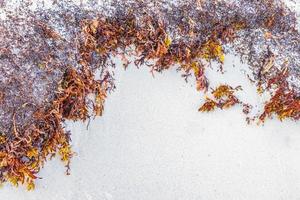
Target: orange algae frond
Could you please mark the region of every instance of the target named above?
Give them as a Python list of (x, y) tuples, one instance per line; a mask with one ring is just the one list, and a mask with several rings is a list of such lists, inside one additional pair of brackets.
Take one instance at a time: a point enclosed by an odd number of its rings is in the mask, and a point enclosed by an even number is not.
[(165, 39), (164, 43), (167, 48), (169, 48), (172, 43), (172, 39), (171, 38), (168, 34)]
[(206, 100), (204, 104), (198, 109), (198, 111), (205, 112), (209, 112), (215, 109), (217, 105), (217, 103), (213, 100), (209, 98), (206, 98)]
[(225, 58), (225, 57), (222, 46), (221, 46), (220, 42), (216, 41), (211, 39), (212, 40), (209, 40), (203, 45), (202, 50), (202, 54), (201, 56), (206, 59), (209, 60), (215, 59), (222, 63), (224, 62)]
[(217, 99), (219, 99), (223, 97), (227, 97), (233, 95), (234, 91), (235, 91), (231, 86), (225, 85), (221, 85), (218, 87), (214, 90), (213, 89), (212, 95)]
[(265, 105), (263, 114), (260, 115), (260, 120), (263, 121), (268, 117), (272, 117), (272, 114), (276, 114), (279, 119), (282, 120), (288, 118), (294, 119), (295, 120), (299, 120), (300, 118), (300, 98), (295, 96), (295, 95), (294, 91), (287, 91), (284, 87), (280, 87), (271, 98)]
[(217, 107), (221, 109), (225, 109), (230, 107), (236, 104), (240, 104), (241, 103), (238, 98), (234, 96), (234, 92), (241, 89), (241, 87), (239, 86), (235, 88), (230, 87), (232, 86), (226, 85), (221, 85), (211, 92), (213, 99), (208, 98), (207, 97), (205, 102), (199, 109), (199, 111), (204, 112), (204, 111), (208, 112), (213, 110)]
[(1, 181), (3, 184), (4, 180), (9, 181), (13, 186), (17, 186), (20, 184), (18, 183), (24, 184), (26, 185), (28, 189), (33, 189), (34, 185), (33, 181), (37, 178), (34, 174), (34, 170), (31, 170), (25, 165), (13, 156), (6, 153), (7, 154), (4, 153), (0, 154), (1, 164), (0, 162), (0, 167), (6, 167), (12, 170), (10, 170), (4, 173), (4, 177), (5, 179)]
[(33, 148), (29, 150), (28, 149), (26, 156), (27, 154), (27, 157), (31, 159), (32, 158), (37, 158), (38, 157), (38, 153), (39, 153), (37, 148)]
[(6, 137), (4, 135), (0, 135), (0, 144), (2, 144), (6, 142)]

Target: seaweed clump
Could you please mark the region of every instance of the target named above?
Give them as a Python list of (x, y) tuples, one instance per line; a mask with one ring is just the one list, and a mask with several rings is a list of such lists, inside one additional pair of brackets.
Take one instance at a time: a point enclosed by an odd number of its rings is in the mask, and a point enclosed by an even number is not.
[[(191, 76), (195, 79), (197, 90), (207, 93), (210, 82), (204, 73), (213, 61), (222, 68), (226, 53), (232, 53), (240, 57), (242, 62), (247, 63), (252, 73), (247, 75), (252, 77), (260, 93), (269, 93), (272, 97), (265, 105), (263, 113), (256, 116), (261, 122), (275, 114), (282, 120), (286, 118), (299, 120), (300, 112), (300, 69), (299, 29), (297, 22), (296, 14), (284, 4), (282, 0), (269, 0), (259, 1), (237, 0), (230, 1), (220, 0), (203, 1), (199, 0), (176, 1), (152, 0), (139, 1), (129, 0), (118, 0), (104, 1), (100, 4), (92, 0), (80, 5), (69, 0), (52, 1), (48, 8), (43, 1), (21, 1), (17, 3), (12, 1), (3, 1), (0, 5), (0, 159), (0, 183), (10, 182), (14, 185), (25, 184), (29, 190), (34, 189), (34, 180), (46, 160), (58, 154), (66, 166), (69, 174), (70, 160), (74, 154), (71, 149), (71, 133), (64, 129), (65, 120), (87, 120), (93, 116), (102, 116), (105, 98), (115, 88), (113, 72), (117, 69), (113, 57), (120, 56), (126, 68), (132, 61), (135, 66), (149, 66), (151, 73), (160, 72), (175, 67), (186, 80)], [(203, 112), (213, 110), (217, 107), (223, 109), (239, 104), (243, 105), (245, 114), (249, 113), (251, 106), (241, 102), (234, 93), (242, 88), (223, 84), (212, 91), (213, 98), (209, 98), (198, 110)]]
[(236, 104), (240, 104), (242, 103), (234, 94), (235, 91), (241, 90), (241, 87), (239, 86), (235, 88), (230, 87), (232, 86), (226, 85), (221, 85), (216, 88), (216, 89), (212, 91), (213, 99), (207, 97), (205, 102), (199, 109), (199, 111), (204, 112), (208, 112), (213, 110), (217, 107), (221, 109), (225, 109), (235, 105)]

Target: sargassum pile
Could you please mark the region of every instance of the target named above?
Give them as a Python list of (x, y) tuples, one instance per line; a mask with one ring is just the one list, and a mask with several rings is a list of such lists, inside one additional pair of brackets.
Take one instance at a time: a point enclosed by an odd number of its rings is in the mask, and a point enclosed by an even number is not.
[[(196, 89), (204, 93), (209, 93), (209, 81), (205, 74), (206, 70), (210, 63), (215, 62), (222, 67), (226, 53), (233, 53), (249, 66), (253, 82), (257, 87), (259, 93), (270, 93), (271, 99), (265, 103), (263, 113), (258, 113), (255, 119), (247, 118), (248, 123), (252, 120), (263, 121), (272, 116), (278, 116), (281, 120), (285, 119), (300, 120), (300, 47), (299, 22), (295, 11), (287, 6), (283, 0), (250, 1), (246, 0), (197, 0), (175, 1), (153, 0), (110, 0), (96, 1), (90, 0), (83, 3), (66, 0), (33, 1), (27, 0), (23, 1), (5, 0), (0, 3), (0, 183), (10, 182), (14, 185), (24, 184), (28, 190), (34, 189), (34, 183), (37, 174), (47, 159), (58, 154), (66, 165), (68, 174), (70, 161), (73, 154), (70, 141), (72, 134), (64, 129), (64, 120), (87, 120), (93, 116), (102, 116), (105, 98), (115, 88), (113, 72), (118, 68), (114, 61), (115, 56), (121, 58), (125, 69), (131, 63), (137, 66), (147, 66), (153, 74), (176, 67), (184, 78), (191, 76), (196, 80)], [(217, 108), (224, 109), (240, 103), (243, 107), (243, 112), (247, 115), (252, 106), (239, 100), (234, 93), (242, 87), (223, 84), (211, 91), (211, 98), (207, 98), (198, 111), (205, 112)]]

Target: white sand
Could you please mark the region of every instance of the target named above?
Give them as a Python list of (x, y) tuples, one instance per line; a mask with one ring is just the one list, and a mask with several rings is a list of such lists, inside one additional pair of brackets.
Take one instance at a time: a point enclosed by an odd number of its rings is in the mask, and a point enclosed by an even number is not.
[[(154, 79), (145, 68), (138, 70), (132, 66), (126, 71), (117, 69), (117, 90), (109, 96), (106, 103), (104, 116), (91, 122), (88, 131), (83, 123), (70, 123), (68, 127), (72, 130), (73, 146), (78, 155), (72, 159), (71, 176), (65, 176), (63, 164), (57, 159), (47, 162), (45, 168), (39, 174), (43, 179), (36, 181), (36, 191), (28, 192), (23, 188), (15, 188), (7, 184), (0, 190), (0, 199), (15, 200), (148, 200), (172, 200), (177, 199), (196, 200), (232, 200), (236, 199), (263, 200), (273, 199), (295, 200), (300, 198), (300, 122), (270, 120), (263, 126), (247, 125), (240, 107), (235, 107), (225, 111), (218, 111), (207, 114), (196, 112), (201, 103), (201, 93), (196, 91), (192, 79), (187, 85), (175, 70), (157, 74)], [(224, 83), (223, 79), (234, 86), (240, 84), (248, 92), (244, 95), (238, 94), (241, 98), (255, 104), (263, 102), (264, 98), (258, 96), (255, 91), (255, 87), (250, 84), (241, 71), (242, 66), (235, 60), (236, 68), (226, 65), (225, 69), (227, 73), (222, 76), (213, 69), (208, 72), (210, 78), (214, 78), (214, 85)], [(225, 62), (230, 63), (230, 57)]]

